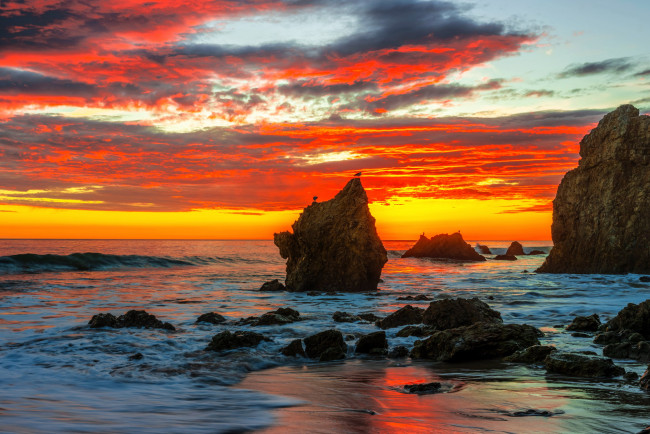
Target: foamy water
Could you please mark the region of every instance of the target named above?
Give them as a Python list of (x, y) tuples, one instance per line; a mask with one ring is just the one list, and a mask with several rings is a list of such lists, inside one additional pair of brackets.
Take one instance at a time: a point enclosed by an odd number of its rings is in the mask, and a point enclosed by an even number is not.
[[(333, 322), (334, 311), (371, 312), (384, 316), (408, 303), (426, 308), (428, 302), (398, 302), (400, 296), (426, 294), (435, 299), (446, 297), (478, 297), (502, 313), (505, 323), (529, 323), (547, 332), (542, 341), (562, 349), (603, 351), (587, 338), (575, 338), (558, 326), (570, 323), (574, 316), (597, 313), (606, 321), (629, 302), (638, 303), (650, 297), (650, 284), (640, 283), (638, 275), (534, 275), (544, 256), (526, 256), (515, 262), (449, 263), (398, 257), (412, 242), (384, 242), (389, 254), (379, 293), (348, 294), (262, 293), (256, 290), (267, 280), (284, 277), (284, 262), (271, 241), (11, 241), (0, 241), (0, 411), (0, 430), (11, 432), (126, 431), (159, 432), (235, 432), (248, 430), (325, 432), (346, 430), (354, 432), (455, 431), (635, 432), (650, 423), (646, 416), (650, 398), (635, 385), (618, 380), (592, 381), (545, 375), (544, 369), (493, 362), (457, 365), (405, 360), (367, 360), (353, 355), (354, 341), (349, 342), (348, 361), (324, 364), (280, 356), (279, 349), (295, 338), (302, 338), (332, 327), (356, 336), (378, 330), (371, 324)], [(143, 309), (177, 326), (177, 332), (137, 329), (89, 329), (86, 322), (97, 312), (123, 313), (130, 309)], [(282, 326), (195, 325), (197, 316), (214, 310), (232, 321), (285, 306), (296, 308), (306, 320)], [(244, 349), (224, 354), (203, 351), (213, 335), (225, 330), (254, 330), (274, 339), (253, 349)], [(398, 385), (416, 381), (434, 381), (439, 378), (463, 385), (453, 393), (421, 397), (402, 394)], [(555, 417), (512, 418), (505, 413), (526, 407), (559, 411)], [(386, 330), (390, 346), (411, 345), (418, 338), (395, 338), (398, 328)], [(640, 374), (646, 366), (622, 359), (619, 364)], [(526, 250), (551, 248), (546, 242), (522, 242)], [(496, 254), (504, 252), (508, 243), (485, 242)], [(140, 361), (128, 358), (137, 352), (144, 356)]]

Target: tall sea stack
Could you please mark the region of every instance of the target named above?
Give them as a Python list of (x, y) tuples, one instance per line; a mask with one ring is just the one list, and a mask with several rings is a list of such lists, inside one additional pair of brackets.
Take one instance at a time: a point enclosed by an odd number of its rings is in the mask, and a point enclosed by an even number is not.
[(583, 138), (580, 144), (581, 159), (578, 166), (565, 175), (558, 189), (553, 205), (553, 221), (551, 230), (554, 246), (538, 272), (559, 273), (602, 273), (607, 274), (630, 273), (650, 273), (650, 116), (639, 116), (639, 110), (631, 105), (623, 105), (603, 118), (595, 129)]
[(368, 198), (359, 178), (353, 178), (333, 199), (320, 203), (315, 202), (306, 207), (296, 222), (292, 225), (293, 233), (285, 232), (274, 234), (274, 244), (279, 247), (281, 256), (287, 260), (285, 285), (289, 291), (375, 291), (380, 278), (381, 271), (387, 260), (387, 253), (376, 231), (375, 220), (370, 213), (368, 206)]

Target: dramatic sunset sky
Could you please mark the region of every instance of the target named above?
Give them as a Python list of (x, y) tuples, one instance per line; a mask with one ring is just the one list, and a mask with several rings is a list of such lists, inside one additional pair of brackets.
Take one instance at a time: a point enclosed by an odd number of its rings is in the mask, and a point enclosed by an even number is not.
[(645, 113), (650, 112), (650, 2), (643, 0), (596, 0), (376, 1), (330, 0), (260, 1), (0, 0), (0, 238), (271, 238), (274, 231), (286, 230), (313, 196), (327, 201), (359, 170), (383, 239), (415, 239), (419, 233), (462, 232), (466, 239), (550, 239), (551, 203), (563, 174), (577, 165), (580, 140), (608, 110), (629, 102)]

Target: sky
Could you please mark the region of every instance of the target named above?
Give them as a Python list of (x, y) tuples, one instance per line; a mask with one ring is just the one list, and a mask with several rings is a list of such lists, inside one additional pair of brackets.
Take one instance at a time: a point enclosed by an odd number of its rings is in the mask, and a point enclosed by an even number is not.
[(608, 112), (623, 104), (633, 104), (644, 113), (650, 112), (649, 2), (642, 0), (607, 1), (591, 0), (555, 1), (502, 0), (472, 1), (406, 0), (388, 1), (318, 0), (176, 1), (0, 0), (0, 238), (139, 238), (268, 239), (289, 226), (316, 195), (319, 201), (330, 199), (359, 170), (382, 239), (415, 239), (422, 231), (430, 235), (460, 231), (467, 240), (549, 240), (553, 198), (563, 174), (577, 165), (580, 139)]

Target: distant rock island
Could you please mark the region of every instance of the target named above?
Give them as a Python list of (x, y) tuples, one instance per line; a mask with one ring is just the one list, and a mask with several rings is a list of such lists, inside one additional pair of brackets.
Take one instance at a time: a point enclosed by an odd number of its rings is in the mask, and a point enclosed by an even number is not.
[(543, 264), (537, 271), (551, 273), (602, 273), (607, 274), (630, 273), (650, 273), (650, 116), (639, 116), (639, 110), (631, 105), (623, 105), (603, 118), (595, 128), (580, 141), (580, 159), (578, 167), (567, 173), (559, 186), (553, 205), (553, 221), (551, 230), (554, 246)]
[(464, 241), (460, 232), (450, 234), (439, 234), (429, 239), (425, 235), (421, 235), (417, 243), (403, 254), (401, 258), (414, 257), (423, 257), (460, 260), (469, 261), (486, 261), (485, 257), (476, 252), (477, 251)]
[(292, 225), (293, 233), (287, 231), (274, 234), (274, 243), (279, 248), (281, 256), (287, 260), (285, 285), (288, 291), (373, 291), (377, 289), (382, 269), (387, 260), (387, 253), (377, 233), (375, 221), (368, 208), (368, 198), (359, 178), (353, 178), (333, 199), (323, 202), (314, 202), (306, 207), (296, 222)]

